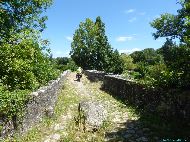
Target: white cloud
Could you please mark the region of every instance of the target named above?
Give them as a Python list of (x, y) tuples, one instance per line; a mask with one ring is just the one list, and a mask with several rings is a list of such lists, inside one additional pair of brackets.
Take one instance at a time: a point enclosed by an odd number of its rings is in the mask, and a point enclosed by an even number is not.
[(117, 37), (116, 40), (116, 41), (121, 42), (129, 41), (134, 39), (134, 37), (132, 36), (119, 36), (121, 37)]
[(146, 12), (141, 12), (138, 14), (142, 16), (146, 15)]
[(128, 9), (130, 10), (126, 10), (125, 13), (127, 14), (135, 12), (135, 9)]
[(139, 51), (143, 49), (137, 48), (132, 48), (134, 49), (129, 49), (119, 50), (120, 53), (125, 53), (130, 54), (134, 52), (135, 51)]
[(73, 41), (73, 38), (71, 36), (67, 36), (66, 39), (69, 41)]
[(137, 19), (138, 18), (134, 17), (128, 20), (129, 22), (133, 22), (137, 20)]

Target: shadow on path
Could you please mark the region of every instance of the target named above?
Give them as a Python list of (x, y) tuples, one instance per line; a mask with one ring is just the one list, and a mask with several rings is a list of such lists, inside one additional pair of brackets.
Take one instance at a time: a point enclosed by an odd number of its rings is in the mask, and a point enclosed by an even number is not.
[(118, 127), (118, 129), (112, 132), (107, 132), (106, 134), (106, 138), (108, 142), (168, 142), (172, 141), (176, 142), (178, 141), (183, 142), (190, 141), (190, 125), (188, 126), (186, 122), (183, 122), (174, 118), (167, 118), (163, 117), (163, 118), (159, 117), (156, 113), (146, 112), (145, 110), (137, 108), (138, 107), (134, 105), (136, 104), (128, 104), (125, 99), (112, 94), (106, 91), (101, 87), (100, 89), (105, 92), (110, 94), (112, 97), (126, 105), (126, 107), (132, 107), (137, 115), (138, 113), (139, 115), (139, 119), (133, 120), (126, 120), (126, 122), (122, 124), (124, 126), (122, 127)]
[(122, 128), (118, 128), (118, 130), (114, 132), (112, 132), (106, 133), (106, 137), (108, 142), (152, 142), (150, 141), (155, 142), (159, 141), (159, 139), (149, 128), (143, 127), (142, 122), (141, 122), (138, 120), (129, 120), (123, 125), (126, 126)]

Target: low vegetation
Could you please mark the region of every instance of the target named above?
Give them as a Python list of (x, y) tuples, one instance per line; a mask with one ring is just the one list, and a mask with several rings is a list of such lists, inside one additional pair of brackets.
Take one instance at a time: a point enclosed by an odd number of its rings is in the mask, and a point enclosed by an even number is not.
[(0, 2), (0, 26), (1, 24), (0, 33), (0, 93), (0, 118), (6, 120), (5, 122), (11, 120), (13, 121), (15, 129), (16, 129), (18, 122), (23, 114), (22, 114), (26, 103), (28, 99), (27, 94), (32, 91), (46, 84), (50, 80), (55, 79), (59, 75), (60, 71), (55, 68), (55, 64), (50, 60), (50, 49), (47, 48), (49, 41), (41, 39), (40, 34), (45, 27), (45, 21), (47, 18), (46, 16), (42, 16), (41, 13), (47, 9), (53, 2), (50, 0), (37, 0), (39, 1), (32, 0), (25, 2), (4, 0)]
[[(130, 54), (121, 54), (111, 46), (105, 33), (105, 24), (102, 22), (101, 17), (97, 17), (95, 22), (88, 18), (83, 22), (81, 22), (73, 37), (73, 41), (71, 44), (71, 58), (59, 57), (55, 59), (52, 56), (51, 51), (48, 47), (49, 41), (42, 39), (40, 35), (46, 26), (45, 22), (48, 18), (42, 14), (52, 4), (52, 0), (29, 0), (26, 2), (4, 0), (0, 2), (0, 117), (7, 121), (12, 120), (16, 129), (23, 115), (25, 105), (29, 98), (27, 94), (48, 83), (48, 81), (55, 79), (60, 73), (60, 72), (68, 69), (75, 71), (79, 66), (85, 69), (93, 69), (104, 71), (109, 73), (122, 74), (127, 78), (131, 80), (135, 80), (146, 87), (168, 89), (166, 90), (175, 89), (182, 91), (189, 90), (190, 82), (190, 8), (190, 4), (189, 0), (180, 0), (181, 8), (178, 10), (176, 15), (168, 14), (169, 13), (163, 14), (158, 18), (151, 22), (150, 25), (157, 30), (153, 35), (154, 38), (165, 37), (166, 41), (163, 46), (156, 50), (152, 48), (148, 48), (141, 51), (136, 51)], [(66, 102), (64, 100), (58, 102), (58, 107), (56, 111), (60, 111), (59, 105), (65, 109), (73, 102)], [(69, 141), (75, 135), (71, 132), (69, 135), (68, 139), (61, 138), (65, 141)], [(25, 141), (33, 139), (31, 136), (22, 139)], [(48, 125), (53, 121), (48, 119), (47, 121)], [(31, 135), (38, 133), (35, 129)], [(75, 102), (75, 97), (70, 99)], [(175, 39), (179, 39), (179, 42), (175, 42)], [(41, 138), (40, 133), (38, 138)], [(0, 126), (0, 131), (2, 127)]]
[[(26, 142), (39, 141), (43, 141), (51, 139), (53, 142), (54, 138), (52, 137), (57, 135), (59, 137), (58, 142), (69, 142), (73, 141), (86, 142), (90, 142), (95, 141), (100, 142), (105, 141), (106, 133), (110, 133), (119, 129), (121, 122), (118, 117), (117, 123), (114, 122), (115, 116), (122, 117), (118, 114), (128, 114), (127, 118), (131, 120), (135, 120), (138, 119), (138, 114), (137, 116), (132, 108), (127, 108), (123, 103), (116, 100), (113, 97), (99, 89), (101, 87), (101, 83), (97, 82), (92, 84), (85, 76), (83, 76), (81, 85), (79, 87), (77, 82), (73, 82), (74, 73), (71, 73), (65, 82), (64, 87), (62, 91), (59, 96), (55, 109), (55, 113), (53, 118), (44, 118), (42, 122), (32, 129), (28, 131), (29, 132), (21, 137), (19, 135), (14, 137), (6, 140), (7, 142), (12, 140), (13, 141)], [(108, 120), (106, 120), (98, 131), (94, 132), (88, 131), (84, 132), (82, 128), (77, 125), (75, 120), (78, 114), (78, 105), (80, 101), (86, 100), (91, 99), (98, 100), (109, 105)], [(123, 124), (126, 120), (126, 119), (122, 120), (121, 118)], [(89, 97), (89, 93), (91, 94)]]

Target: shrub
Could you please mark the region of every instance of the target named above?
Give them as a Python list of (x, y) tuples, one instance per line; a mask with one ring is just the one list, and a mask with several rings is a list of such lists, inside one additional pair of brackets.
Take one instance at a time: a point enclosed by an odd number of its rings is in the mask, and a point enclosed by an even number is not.
[(16, 90), (12, 92), (11, 92), (5, 89), (7, 88), (1, 85), (0, 90), (0, 116), (6, 116), (4, 117), (8, 119), (6, 120), (12, 120), (17, 119), (12, 122), (16, 124), (16, 122), (15, 121), (21, 120), (22, 117), (24, 113), (23, 114), (25, 106), (28, 99), (28, 93), (31, 91), (27, 90)]
[[(42, 47), (40, 47), (40, 43), (32, 37), (27, 37), (23, 36), (23, 39), (18, 39), (17, 35), (13, 35), (12, 41), (8, 43), (1, 44), (0, 53), (0, 67), (1, 65), (0, 72), (0, 79), (3, 84), (8, 87), (9, 90), (13, 90), (20, 89), (24, 90), (27, 89), (31, 90), (35, 89), (51, 80), (56, 78), (59, 72), (55, 68), (53, 64), (51, 62), (48, 57), (48, 54), (45, 53)], [(12, 42), (16, 43), (13, 44)]]
[(75, 71), (79, 68), (78, 67), (75, 63), (71, 58), (63, 57), (56, 57), (58, 58), (54, 59), (56, 66), (56, 68), (62, 71), (68, 70)]
[(160, 64), (156, 65), (147, 67), (147, 72), (144, 77), (140, 81), (141, 83), (146, 84), (149, 86), (156, 87), (169, 88), (173, 88), (177, 87), (180, 88), (180, 83), (182, 83), (183, 82), (182, 77), (182, 73), (177, 73), (173, 71), (171, 71), (166, 67), (167, 66), (163, 64)]
[(139, 72), (131, 71), (126, 70), (123, 74), (124, 77), (130, 80), (138, 80), (141, 76)]

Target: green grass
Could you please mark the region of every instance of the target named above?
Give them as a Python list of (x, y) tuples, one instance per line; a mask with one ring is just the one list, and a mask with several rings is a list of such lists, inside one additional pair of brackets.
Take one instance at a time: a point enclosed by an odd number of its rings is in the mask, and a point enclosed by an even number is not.
[(9, 138), (4, 141), (6, 142), (10, 141), (19, 142), (38, 142), (42, 141), (42, 139), (46, 137), (52, 133), (55, 133), (55, 130), (51, 129), (50, 127), (57, 123), (59, 123), (61, 120), (61, 115), (65, 114), (65, 113), (69, 108), (70, 105), (74, 103), (78, 102), (78, 100), (76, 96), (76, 92), (74, 88), (67, 82), (66, 82), (63, 89), (60, 94), (58, 98), (58, 100), (55, 109), (55, 114), (53, 118), (43, 118), (42, 122), (34, 127), (25, 134), (22, 136), (16, 134), (14, 138)]
[[(100, 90), (101, 84), (101, 82), (91, 83), (91, 82), (87, 80), (85, 76), (83, 76), (82, 81), (83, 84), (85, 89), (92, 95), (90, 96), (81, 95), (76, 91), (78, 91), (76, 87), (71, 83), (71, 79), (66, 81), (61, 93), (60, 93), (55, 109), (55, 114), (53, 118), (44, 118), (42, 122), (36, 126), (34, 127), (25, 134), (23, 136), (15, 135), (15, 137), (11, 139), (7, 139), (6, 142), (12, 141), (15, 142), (40, 142), (45, 140), (50, 136), (53, 134), (57, 134), (61, 135), (60, 142), (101, 142), (105, 141), (105, 136), (106, 132), (112, 132), (116, 127), (114, 123), (112, 122), (113, 116), (112, 111), (120, 112), (121, 113), (128, 112), (128, 115), (129, 119), (138, 119), (138, 115), (136, 115), (134, 109), (130, 108), (131, 107), (126, 107), (126, 105), (121, 102), (116, 100), (111, 96), (103, 91)], [(74, 117), (76, 118), (78, 115), (78, 103), (82, 100), (87, 100), (89, 99), (101, 101), (106, 104), (107, 103), (108, 104), (109, 102), (109, 106), (112, 109), (108, 109), (108, 118), (98, 130), (94, 132), (90, 131), (85, 132), (79, 127), (76, 124)], [(63, 125), (65, 129), (55, 130), (53, 127), (58, 124)], [(71, 119), (67, 119), (70, 115)]]

